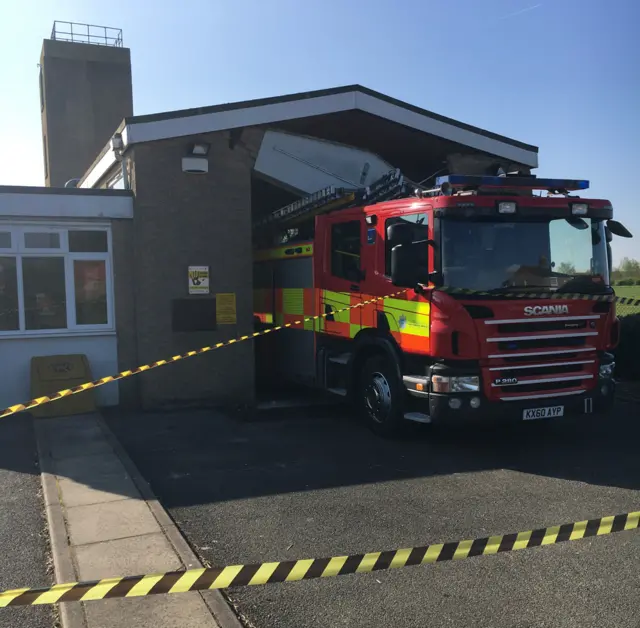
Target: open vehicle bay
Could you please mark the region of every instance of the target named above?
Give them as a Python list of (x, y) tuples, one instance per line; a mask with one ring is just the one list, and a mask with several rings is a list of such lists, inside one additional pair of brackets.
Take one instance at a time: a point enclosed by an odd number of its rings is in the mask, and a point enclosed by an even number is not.
[[(107, 422), (203, 561), (216, 565), (316, 557), (375, 551), (514, 532), (636, 510), (640, 501), (640, 466), (637, 461), (640, 403), (621, 396), (609, 421), (565, 422), (560, 417), (553, 426), (530, 420), (513, 428), (431, 433), (420, 425), (402, 440), (380, 440), (350, 418), (348, 410), (314, 409), (313, 413), (290, 410), (271, 418), (244, 423), (209, 410), (110, 416)], [(640, 537), (636, 531), (487, 557), (352, 576), (227, 590), (248, 625), (258, 627), (385, 626), (476, 626), (517, 627), (614, 626), (636, 628), (640, 619), (638, 564), (640, 557)]]

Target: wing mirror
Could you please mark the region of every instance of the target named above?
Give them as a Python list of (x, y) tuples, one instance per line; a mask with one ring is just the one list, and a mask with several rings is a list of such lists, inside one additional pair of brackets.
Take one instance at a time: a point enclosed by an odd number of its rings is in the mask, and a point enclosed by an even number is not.
[(615, 220), (607, 220), (607, 226), (608, 230), (614, 235), (625, 238), (632, 238), (633, 236), (629, 230), (621, 223)]

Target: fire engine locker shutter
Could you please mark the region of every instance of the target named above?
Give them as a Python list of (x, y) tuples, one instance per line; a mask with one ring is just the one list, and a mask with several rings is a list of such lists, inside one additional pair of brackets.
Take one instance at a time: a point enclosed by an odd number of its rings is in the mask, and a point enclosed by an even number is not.
[[(312, 384), (315, 378), (315, 347), (313, 327), (299, 324), (274, 334), (274, 347), (277, 357), (274, 366), (282, 376), (289, 380)], [(309, 312), (305, 312), (305, 290), (310, 290), (313, 285), (313, 266), (311, 256), (277, 261), (275, 265), (275, 283), (279, 287), (280, 303), (283, 323), (291, 323), (301, 320)]]
[[(86, 355), (82, 354), (33, 357), (31, 361), (31, 397), (35, 398), (51, 394), (60, 390), (74, 387), (92, 380), (91, 369)], [(52, 417), (88, 413), (95, 411), (96, 407), (94, 390), (89, 390), (34, 408), (30, 412), (36, 417)]]

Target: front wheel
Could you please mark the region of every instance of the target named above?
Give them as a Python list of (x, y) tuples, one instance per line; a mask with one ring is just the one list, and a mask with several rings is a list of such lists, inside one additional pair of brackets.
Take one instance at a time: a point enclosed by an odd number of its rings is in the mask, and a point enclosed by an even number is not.
[(375, 355), (367, 359), (359, 375), (359, 383), (356, 393), (356, 402), (363, 417), (372, 431), (382, 436), (392, 436), (399, 432), (403, 424), (402, 413), (402, 389), (396, 372), (389, 360), (381, 355)]

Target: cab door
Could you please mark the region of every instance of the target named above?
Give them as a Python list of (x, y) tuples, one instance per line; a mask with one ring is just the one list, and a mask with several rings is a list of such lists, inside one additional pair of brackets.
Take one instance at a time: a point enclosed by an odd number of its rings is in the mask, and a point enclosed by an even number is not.
[(364, 228), (364, 217), (361, 212), (357, 213), (346, 211), (327, 220), (325, 235), (325, 249), (322, 288), (320, 298), (321, 312), (327, 315), (321, 323), (320, 330), (328, 334), (345, 338), (353, 338), (361, 329), (361, 307), (340, 312), (345, 308), (359, 304), (362, 299), (361, 284), (365, 277), (362, 260)]

